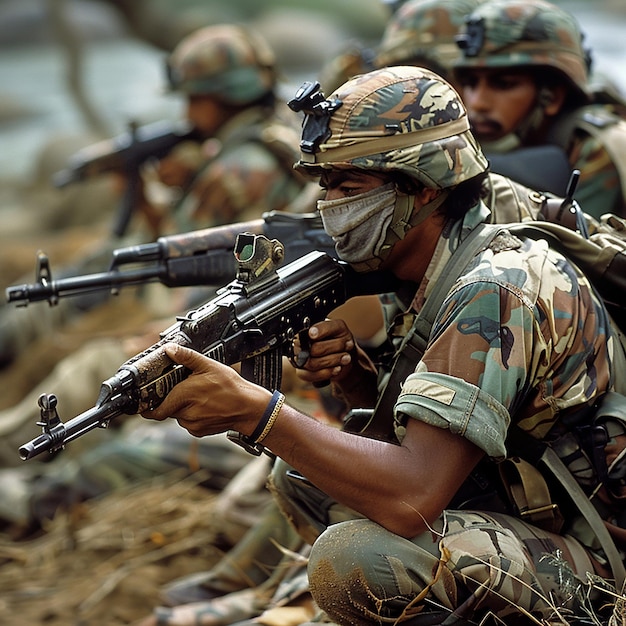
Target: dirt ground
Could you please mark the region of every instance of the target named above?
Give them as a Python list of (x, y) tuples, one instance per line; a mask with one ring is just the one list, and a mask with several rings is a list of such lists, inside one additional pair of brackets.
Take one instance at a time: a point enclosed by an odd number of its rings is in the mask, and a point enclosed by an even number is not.
[(158, 603), (159, 587), (170, 580), (194, 572), (209, 569), (223, 552), (210, 542), (215, 533), (210, 521), (214, 495), (191, 478), (183, 480), (170, 476), (92, 501), (71, 512), (58, 515), (39, 536), (17, 541), (6, 533), (0, 535), (0, 624), (8, 626), (42, 625), (51, 626), (110, 626), (135, 624), (147, 616)]

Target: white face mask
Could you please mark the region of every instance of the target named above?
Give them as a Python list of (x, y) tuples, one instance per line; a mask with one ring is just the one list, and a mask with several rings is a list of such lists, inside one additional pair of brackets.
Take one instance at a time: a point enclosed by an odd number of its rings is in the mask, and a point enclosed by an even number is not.
[[(393, 182), (356, 196), (327, 201), (321, 199), (317, 204), (325, 230), (334, 239), (337, 252), (340, 258), (348, 263), (358, 271), (364, 272), (377, 270), (390, 253), (394, 243), (401, 239), (409, 228), (408, 219), (413, 208), (413, 196), (399, 195)], [(393, 243), (387, 242), (387, 237), (400, 197), (409, 213), (403, 216), (405, 227), (402, 233), (391, 238)]]

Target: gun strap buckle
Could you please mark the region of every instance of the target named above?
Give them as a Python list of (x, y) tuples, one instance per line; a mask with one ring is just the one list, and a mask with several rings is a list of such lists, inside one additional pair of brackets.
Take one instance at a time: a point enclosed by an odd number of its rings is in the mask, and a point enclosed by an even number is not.
[(255, 456), (260, 456), (265, 451), (265, 447), (261, 444), (255, 442), (252, 438), (237, 431), (229, 430), (227, 433), (227, 438), (234, 443), (240, 446), (249, 453)]

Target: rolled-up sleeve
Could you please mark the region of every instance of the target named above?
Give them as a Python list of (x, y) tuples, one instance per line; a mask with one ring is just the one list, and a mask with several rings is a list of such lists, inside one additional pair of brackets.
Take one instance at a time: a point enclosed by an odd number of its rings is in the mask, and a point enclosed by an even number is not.
[(403, 438), (403, 430), (408, 418), (413, 418), (438, 427), (447, 429), (470, 440), (488, 455), (498, 461), (507, 456), (504, 443), (510, 422), (509, 412), (503, 405), (478, 387), (461, 379), (440, 373), (421, 372), (412, 374), (405, 381), (395, 406), (396, 429), (399, 438)]

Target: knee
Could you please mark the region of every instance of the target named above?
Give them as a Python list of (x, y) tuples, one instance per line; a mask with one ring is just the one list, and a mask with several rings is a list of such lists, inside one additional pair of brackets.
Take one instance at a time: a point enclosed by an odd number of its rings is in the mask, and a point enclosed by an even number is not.
[(311, 592), (319, 606), (333, 619), (342, 623), (378, 623), (381, 614), (385, 614), (390, 607), (386, 601), (380, 602), (379, 598), (389, 598), (390, 591), (397, 599), (399, 581), (392, 571), (386, 549), (389, 533), (376, 524), (366, 519), (357, 519), (331, 525), (320, 535), (313, 545), (309, 559), (308, 574)]

